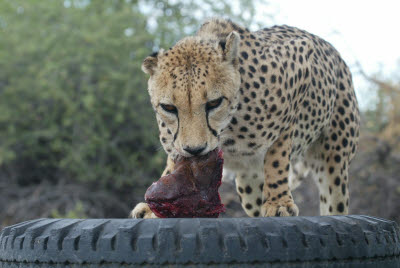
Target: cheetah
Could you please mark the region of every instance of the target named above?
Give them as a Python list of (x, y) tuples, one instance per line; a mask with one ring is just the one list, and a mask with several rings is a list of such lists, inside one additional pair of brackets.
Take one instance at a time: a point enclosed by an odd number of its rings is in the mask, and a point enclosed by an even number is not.
[[(143, 60), (142, 70), (149, 75), (148, 89), (159, 127), (161, 144), (168, 155), (167, 165), (162, 175), (168, 174), (173, 170), (174, 160), (179, 155), (186, 157), (206, 154), (217, 147), (222, 149), (225, 163), (224, 168), (235, 173), (236, 188), (243, 208), (249, 217), (286, 216), (296, 216), (300, 213), (291, 193), (299, 184), (302, 177), (311, 175), (319, 189), (320, 215), (348, 214), (349, 201), (348, 176), (349, 165), (355, 154), (358, 142), (360, 117), (350, 71), (340, 55), (331, 44), (320, 38), (303, 30), (285, 25), (251, 31), (227, 19), (214, 18), (205, 22), (195, 35), (184, 38), (167, 50), (160, 50)], [(155, 218), (146, 203), (139, 203), (131, 213), (134, 218)]]

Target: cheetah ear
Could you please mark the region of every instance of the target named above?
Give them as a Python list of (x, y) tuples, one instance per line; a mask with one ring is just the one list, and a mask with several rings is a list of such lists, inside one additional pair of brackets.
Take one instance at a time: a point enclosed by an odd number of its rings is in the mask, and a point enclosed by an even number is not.
[(144, 59), (144, 60), (141, 67), (143, 72), (152, 75), (154, 74), (157, 68), (158, 64), (158, 56), (162, 54), (164, 50), (160, 49), (159, 51), (153, 53)]
[(240, 41), (240, 37), (238, 33), (234, 31), (232, 31), (226, 38), (226, 40), (220, 41), (219, 44), (221, 47), (223, 52), (224, 60), (228, 61), (235, 65), (237, 65), (238, 61), (239, 45)]

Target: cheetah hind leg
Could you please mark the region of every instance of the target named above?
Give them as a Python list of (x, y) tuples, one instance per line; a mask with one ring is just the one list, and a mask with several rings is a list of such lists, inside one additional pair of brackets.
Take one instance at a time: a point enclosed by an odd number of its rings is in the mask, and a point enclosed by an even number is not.
[(292, 161), (290, 166), (289, 175), (289, 188), (292, 192), (294, 190), (301, 185), (302, 181), (309, 175), (310, 171), (311, 170), (305, 166), (303, 161), (299, 160), (295, 161)]
[(348, 167), (349, 165), (348, 158), (342, 156), (342, 152), (338, 152), (332, 148), (336, 148), (336, 143), (332, 144), (332, 142), (329, 138), (325, 138), (323, 143), (320, 143), (314, 147), (308, 155), (306, 160), (308, 164), (314, 166), (311, 170), (312, 176), (319, 190), (320, 210), (320, 215), (344, 215), (348, 214), (349, 201), (348, 180)]

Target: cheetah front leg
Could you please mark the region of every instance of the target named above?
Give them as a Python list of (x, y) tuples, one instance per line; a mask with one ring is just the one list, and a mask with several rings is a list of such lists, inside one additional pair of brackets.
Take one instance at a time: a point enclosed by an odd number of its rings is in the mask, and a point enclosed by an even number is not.
[(297, 216), (299, 212), (297, 205), (294, 202), (289, 186), (288, 180), (290, 165), (290, 156), (292, 144), (289, 131), (285, 131), (269, 149), (265, 156), (264, 163), (264, 171), (265, 181), (263, 191), (265, 202), (261, 208), (261, 216)]
[[(150, 209), (147, 203), (143, 202), (137, 204), (133, 210), (131, 211), (130, 216), (132, 218), (142, 218), (146, 219), (151, 218), (157, 218), (157, 217)], [(167, 165), (162, 174), (162, 176), (164, 176), (170, 173), (171, 173), (174, 168), (175, 163), (174, 162), (169, 156), (167, 160)]]

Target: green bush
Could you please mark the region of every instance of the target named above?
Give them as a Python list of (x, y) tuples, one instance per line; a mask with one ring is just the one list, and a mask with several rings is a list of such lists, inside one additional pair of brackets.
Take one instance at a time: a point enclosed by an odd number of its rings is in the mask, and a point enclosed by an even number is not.
[[(47, 0), (5, 0), (0, 2), (0, 175), (14, 182), (25, 185), (45, 180), (54, 181), (94, 182), (103, 188), (121, 189), (125, 186), (142, 189), (159, 176), (166, 157), (158, 140), (158, 131), (146, 88), (146, 79), (140, 68), (142, 60), (155, 49), (161, 46), (168, 47), (185, 34), (193, 33), (202, 17), (190, 17), (194, 10), (202, 12), (200, 16), (222, 13), (240, 19), (240, 13), (234, 15), (229, 3), (222, 1), (217, 4), (208, 0), (203, 3), (188, 1), (149, 1), (108, 0), (104, 1), (76, 0), (55, 1)], [(240, 5), (246, 5), (250, 15), (255, 13), (251, 1), (241, 0)]]
[(149, 101), (144, 77), (140, 69), (141, 60), (151, 52), (153, 38), (145, 29), (146, 19), (133, 5), (92, 4), (84, 8), (63, 6), (61, 1), (11, 1), (2, 4), (1, 33), (0, 47), (0, 163), (8, 174), (20, 182), (25, 183), (46, 179), (53, 180), (65, 177), (85, 181), (96, 181), (102, 184), (112, 183), (117, 187), (134, 182), (139, 185), (158, 176), (164, 161), (164, 153), (158, 149), (159, 145), (154, 117)]

